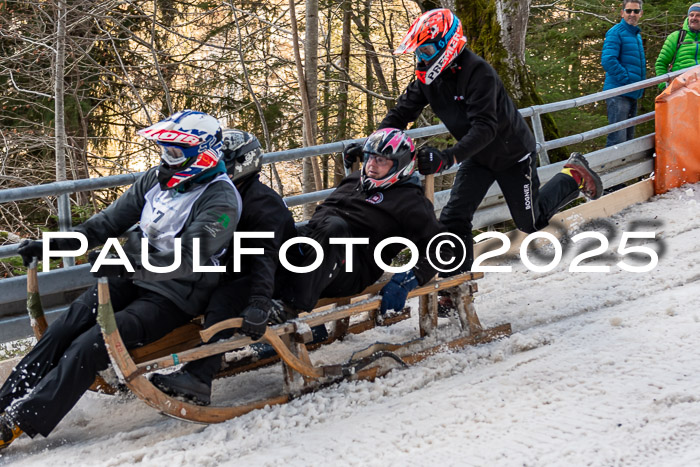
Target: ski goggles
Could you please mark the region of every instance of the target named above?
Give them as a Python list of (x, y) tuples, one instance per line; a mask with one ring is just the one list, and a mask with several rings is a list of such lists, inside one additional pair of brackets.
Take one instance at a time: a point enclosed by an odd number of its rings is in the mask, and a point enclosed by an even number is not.
[(188, 146), (169, 143), (158, 142), (158, 144), (161, 148), (161, 159), (170, 167), (176, 167), (184, 163), (189, 159), (199, 155), (199, 145), (193, 146)]
[(436, 43), (426, 43), (421, 45), (416, 48), (415, 53), (418, 59), (424, 61), (426, 63), (432, 59), (449, 44), (454, 35), (457, 30), (459, 25), (459, 21), (453, 21), (453, 23), (443, 38)]
[(426, 62), (430, 61), (433, 58), (439, 53), (440, 49), (437, 48), (436, 44), (430, 43), (428, 44), (424, 44), (420, 46), (415, 50), (415, 54), (419, 60)]
[(368, 163), (372, 158), (378, 165), (383, 166), (385, 165), (392, 160), (387, 157), (370, 153), (365, 151), (364, 156), (364, 163)]

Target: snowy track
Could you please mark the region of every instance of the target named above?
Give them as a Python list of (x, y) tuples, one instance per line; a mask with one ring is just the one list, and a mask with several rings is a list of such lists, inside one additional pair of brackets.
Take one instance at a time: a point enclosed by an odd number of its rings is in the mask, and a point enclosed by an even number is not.
[[(643, 221), (660, 236), (660, 263), (651, 273), (626, 273), (615, 266), (618, 237), (610, 240), (609, 255), (596, 264), (611, 264), (611, 273), (568, 273), (572, 252), (566, 253), (558, 268), (548, 273), (534, 273), (513, 261), (513, 273), (488, 273), (479, 283), (476, 308), (485, 326), (512, 322), (514, 334), (511, 338), (458, 352), (437, 355), (411, 368), (393, 372), (375, 382), (344, 383), (302, 397), (286, 405), (256, 411), (237, 419), (214, 426), (195, 425), (165, 418), (139, 400), (87, 394), (48, 439), (20, 437), (0, 458), (0, 463), (16, 465), (169, 465), (318, 465), (322, 464), (389, 465), (659, 465), (700, 466), (700, 183), (625, 210), (607, 222), (621, 232), (634, 222)], [(224, 403), (245, 391), (270, 392), (281, 383), (278, 366), (247, 377), (238, 387), (231, 387), (231, 379), (216, 382), (214, 402)], [(395, 328), (379, 329), (315, 353), (314, 360), (332, 359), (377, 340), (400, 340), (416, 323), (406, 323)]]

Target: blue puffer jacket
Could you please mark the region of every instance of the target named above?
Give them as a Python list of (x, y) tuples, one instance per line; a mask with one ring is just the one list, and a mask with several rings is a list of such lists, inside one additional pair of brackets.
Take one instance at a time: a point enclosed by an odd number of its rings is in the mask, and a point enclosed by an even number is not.
[[(623, 18), (619, 23), (612, 27), (606, 34), (602, 52), (601, 64), (606, 72), (603, 90), (611, 89), (646, 79), (646, 61), (639, 27), (629, 25)], [(624, 94), (624, 96), (637, 99), (642, 96), (643, 90), (639, 90)]]

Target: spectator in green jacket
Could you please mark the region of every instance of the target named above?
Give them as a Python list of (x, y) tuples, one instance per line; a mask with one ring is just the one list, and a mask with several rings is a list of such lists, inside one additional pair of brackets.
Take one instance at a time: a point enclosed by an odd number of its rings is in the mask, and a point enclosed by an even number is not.
[[(688, 11), (688, 15), (683, 25), (683, 28), (670, 34), (665, 41), (655, 65), (656, 75), (659, 76), (667, 73), (671, 71), (675, 71), (691, 67), (700, 64), (700, 1), (691, 5)], [(666, 87), (667, 83), (661, 83), (658, 87), (662, 90)]]

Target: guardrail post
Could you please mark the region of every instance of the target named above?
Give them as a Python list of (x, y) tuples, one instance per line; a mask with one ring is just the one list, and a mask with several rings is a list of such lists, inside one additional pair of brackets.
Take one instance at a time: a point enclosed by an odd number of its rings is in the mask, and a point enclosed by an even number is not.
[(544, 146), (545, 138), (540, 116), (540, 111), (539, 106), (532, 106), (533, 111), (533, 115), (531, 116), (534, 135), (539, 148), (540, 148), (538, 153), (540, 166), (550, 165), (550, 161), (546, 150)]
[[(70, 199), (68, 194), (63, 194), (58, 197), (58, 215), (59, 231), (63, 232), (67, 232), (71, 230), (72, 224), (70, 206)], [(63, 257), (64, 267), (70, 267), (75, 265), (75, 257)]]

